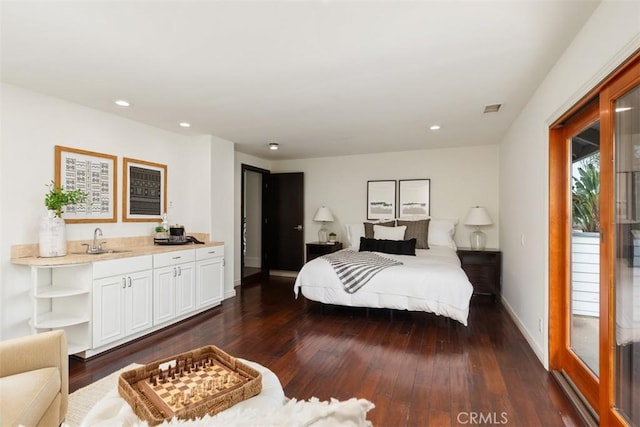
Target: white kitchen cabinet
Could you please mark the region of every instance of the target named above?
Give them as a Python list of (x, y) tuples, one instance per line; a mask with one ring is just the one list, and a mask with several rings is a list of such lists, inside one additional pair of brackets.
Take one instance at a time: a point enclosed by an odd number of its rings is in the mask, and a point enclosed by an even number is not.
[(196, 286), (196, 303), (197, 309), (201, 309), (213, 306), (220, 303), (223, 298), (224, 274), (224, 245), (219, 246), (207, 247), (196, 249), (196, 267), (197, 271)]
[(53, 266), (31, 266), (32, 292), (32, 314), (30, 324), (34, 333), (42, 332), (57, 329), (61, 329), (65, 331), (68, 343), (68, 353), (73, 354), (81, 352), (91, 347), (91, 313), (90, 309), (92, 272), (90, 264), (77, 264), (73, 265)]
[(64, 329), (67, 336), (69, 354), (75, 354), (81, 357), (91, 357), (218, 305), (224, 297), (224, 245), (203, 247), (177, 248), (159, 253), (155, 247), (145, 255), (120, 253), (113, 257), (109, 254), (94, 256), (73, 255), (84, 259), (72, 259), (66, 264), (63, 256), (52, 260), (35, 257), (13, 257), (11, 263), (30, 267), (32, 311), (30, 325), (34, 333), (55, 329)]
[(153, 325), (153, 289), (152, 256), (146, 256), (134, 257), (93, 263), (93, 349), (97, 348), (134, 334), (150, 329)]
[(153, 255), (154, 277), (154, 295), (153, 299), (154, 311), (154, 326), (171, 321), (175, 318), (190, 314), (196, 309), (195, 300), (195, 253), (193, 249), (178, 251)]

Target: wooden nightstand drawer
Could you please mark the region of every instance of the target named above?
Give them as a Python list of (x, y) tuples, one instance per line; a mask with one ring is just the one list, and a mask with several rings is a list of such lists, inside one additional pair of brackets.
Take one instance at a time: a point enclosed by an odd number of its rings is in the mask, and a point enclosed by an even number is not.
[(488, 294), (493, 295), (496, 301), (500, 294), (501, 278), (501, 252), (496, 250), (489, 249), (480, 251), (463, 248), (459, 248), (457, 252), (461, 262), (461, 266), (467, 275), (474, 288), (474, 294)]
[(342, 249), (343, 247), (342, 243), (338, 242), (330, 244), (320, 243), (318, 242), (306, 243), (306, 263), (320, 256), (335, 252)]

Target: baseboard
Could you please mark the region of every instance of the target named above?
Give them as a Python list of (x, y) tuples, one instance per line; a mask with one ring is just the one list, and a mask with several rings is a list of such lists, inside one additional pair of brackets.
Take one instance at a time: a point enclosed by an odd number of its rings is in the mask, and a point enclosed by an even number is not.
[(269, 273), (270, 276), (288, 277), (295, 278), (297, 277), (298, 273), (297, 271), (292, 271), (274, 270), (270, 270)]
[(241, 279), (238, 279), (234, 281), (234, 288), (237, 287), (241, 285)]
[(226, 299), (231, 298), (236, 296), (236, 292), (235, 289), (233, 289), (229, 291), (225, 291), (224, 299)]
[(504, 307), (509, 315), (525, 338), (525, 339), (530, 346), (534, 353), (539, 359), (547, 371), (549, 369), (548, 364), (545, 357), (543, 349), (540, 348), (538, 344), (535, 340), (530, 334), (524, 324), (516, 314), (512, 308), (509, 304), (507, 300), (502, 297), (501, 299), (503, 307)]

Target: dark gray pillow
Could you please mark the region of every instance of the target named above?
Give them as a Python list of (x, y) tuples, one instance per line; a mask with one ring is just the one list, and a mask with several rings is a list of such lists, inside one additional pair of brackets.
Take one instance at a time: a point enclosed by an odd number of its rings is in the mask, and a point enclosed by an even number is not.
[(415, 256), (416, 242), (415, 238), (407, 240), (396, 240), (374, 239), (369, 239), (365, 237), (361, 237), (360, 242), (360, 251), (367, 251), (401, 255), (410, 255)]
[(428, 237), (429, 225), (430, 219), (425, 219), (423, 220), (417, 220), (411, 221), (401, 220), (397, 220), (397, 226), (407, 226), (405, 233), (405, 239), (416, 238), (416, 249), (429, 249), (428, 242)]
[(373, 239), (374, 237), (374, 232), (373, 227), (374, 225), (378, 225), (388, 227), (394, 227), (395, 225), (395, 220), (391, 221), (381, 222), (364, 222), (365, 233), (365, 237), (369, 239)]

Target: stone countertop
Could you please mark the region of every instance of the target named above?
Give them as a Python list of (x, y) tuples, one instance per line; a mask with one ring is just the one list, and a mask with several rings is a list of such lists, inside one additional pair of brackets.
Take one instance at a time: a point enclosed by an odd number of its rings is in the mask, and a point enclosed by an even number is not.
[(67, 256), (51, 257), (45, 258), (37, 256), (38, 250), (38, 245), (20, 245), (12, 247), (11, 263), (17, 265), (38, 266), (45, 267), (84, 264), (101, 261), (164, 253), (168, 252), (207, 247), (222, 246), (224, 242), (209, 241), (196, 236), (200, 240), (206, 242), (202, 244), (166, 245), (154, 245), (152, 239), (146, 238), (125, 238), (107, 239), (105, 246), (106, 251), (113, 250), (117, 252), (107, 252), (100, 254), (86, 254), (86, 248), (81, 245), (87, 241), (68, 242)]

